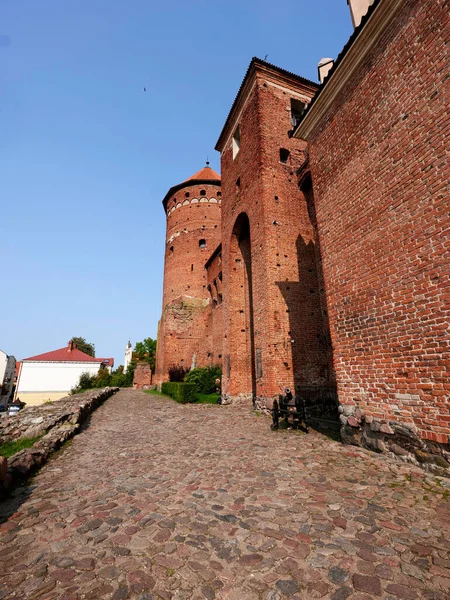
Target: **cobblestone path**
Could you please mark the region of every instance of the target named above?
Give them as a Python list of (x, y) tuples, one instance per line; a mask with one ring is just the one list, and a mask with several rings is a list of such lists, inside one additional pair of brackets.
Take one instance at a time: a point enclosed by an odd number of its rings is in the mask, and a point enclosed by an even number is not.
[(343, 446), (315, 432), (306, 435), (290, 431), (271, 432), (268, 419), (239, 408), (211, 406), (182, 406), (165, 399), (131, 390), (119, 392), (93, 414), (90, 426), (39, 472), (28, 489), (17, 490), (15, 497), (0, 508), (9, 517), (0, 527), (0, 598), (43, 599), (111, 599), (172, 600), (191, 599), (268, 600), (330, 598), (334, 600), (405, 599), (450, 599), (450, 519), (448, 491), (417, 469), (359, 449)]

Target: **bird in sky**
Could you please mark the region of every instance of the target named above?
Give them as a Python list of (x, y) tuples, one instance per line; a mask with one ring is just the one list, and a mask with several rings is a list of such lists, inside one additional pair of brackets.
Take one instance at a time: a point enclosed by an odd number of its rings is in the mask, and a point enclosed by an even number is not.
[(144, 92), (146, 92), (146, 87), (143, 88)]

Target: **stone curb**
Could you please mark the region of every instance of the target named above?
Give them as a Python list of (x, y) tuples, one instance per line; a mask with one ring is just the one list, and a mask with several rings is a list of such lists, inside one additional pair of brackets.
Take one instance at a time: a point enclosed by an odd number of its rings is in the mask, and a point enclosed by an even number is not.
[[(97, 409), (103, 402), (118, 391), (118, 387), (108, 387), (92, 392), (88, 392), (74, 396), (68, 396), (53, 403), (55, 410), (54, 414), (47, 415), (47, 422), (41, 424), (41, 430), (34, 426), (33, 434), (46, 434), (31, 447), (18, 452), (8, 459), (0, 457), (0, 501), (9, 490), (19, 481), (28, 477), (43, 465), (54, 451), (58, 449), (68, 440), (78, 433), (82, 425), (93, 411)], [(10, 418), (17, 420), (18, 426), (30, 420), (29, 414), (34, 415), (39, 407), (24, 408), (18, 415)], [(25, 435), (11, 435), (12, 439), (19, 439)], [(31, 420), (37, 421), (40, 417)], [(46, 410), (51, 413), (51, 409)]]

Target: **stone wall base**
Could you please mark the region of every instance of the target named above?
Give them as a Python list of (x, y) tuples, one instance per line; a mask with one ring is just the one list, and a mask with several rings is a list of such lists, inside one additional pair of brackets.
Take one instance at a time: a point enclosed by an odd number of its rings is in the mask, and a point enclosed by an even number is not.
[(406, 423), (401, 423), (396, 421), (380, 420), (368, 415), (364, 415), (358, 407), (349, 405), (341, 405), (339, 409), (341, 425), (341, 435), (343, 443), (359, 446), (378, 452), (390, 454), (405, 462), (411, 463), (437, 475), (450, 477), (450, 444), (442, 444), (425, 440), (419, 437), (414, 426)]
[(273, 397), (256, 397), (254, 405), (254, 409), (270, 415), (272, 414), (271, 412), (273, 405), (274, 400), (277, 399), (278, 401), (278, 395)]
[(229, 405), (246, 407), (253, 408), (252, 394), (240, 394), (236, 396), (226, 395), (228, 394), (222, 394), (220, 401), (220, 405)]

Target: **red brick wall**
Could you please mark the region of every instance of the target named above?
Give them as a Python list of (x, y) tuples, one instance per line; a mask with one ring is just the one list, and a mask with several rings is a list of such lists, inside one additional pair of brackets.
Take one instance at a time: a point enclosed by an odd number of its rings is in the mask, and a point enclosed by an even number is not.
[(450, 263), (449, 259), (450, 223), (449, 203), (450, 83), (448, 72), (450, 61), (450, 31), (449, 2), (442, 0), (405, 0), (402, 10), (372, 54), (333, 106), (310, 140), (310, 160), (329, 311), (340, 403), (356, 404), (368, 415), (414, 424), (424, 439), (447, 442), (450, 431), (449, 400), (450, 334)]
[[(254, 85), (238, 117), (230, 129), (231, 133), (240, 124), (240, 151), (233, 160), (231, 137), (225, 142), (221, 157), (223, 202), (222, 211), (222, 226), (224, 301), (224, 364), (223, 393), (233, 396), (253, 394), (266, 403), (283, 388), (303, 384), (324, 384), (329, 382), (331, 370), (328, 356), (323, 344), (323, 323), (319, 299), (319, 287), (316, 269), (314, 230), (309, 217), (305, 199), (298, 189), (295, 171), (305, 160), (305, 143), (288, 138), (287, 131), (292, 128), (290, 120), (290, 99), (301, 94), (306, 100), (314, 94), (315, 87), (287, 81), (276, 72), (257, 71)], [(239, 242), (239, 234), (233, 233), (238, 215), (247, 214), (250, 225), (250, 260), (246, 261), (247, 241)], [(290, 155), (286, 164), (280, 162), (280, 147), (289, 150)], [(257, 354), (261, 359), (262, 374), (258, 367)], [(251, 272), (251, 289), (248, 280)]]
[[(195, 365), (200, 366), (210, 365), (214, 352), (212, 330), (213, 322), (210, 297), (207, 287), (207, 272), (204, 265), (220, 242), (221, 216), (221, 187), (213, 184), (196, 184), (186, 186), (172, 195), (167, 202), (167, 223), (164, 274), (162, 318), (159, 325), (155, 381), (158, 384), (168, 379), (168, 370), (171, 364), (181, 364), (187, 368), (191, 367), (195, 354)], [(200, 248), (198, 240), (205, 240), (206, 246)], [(205, 191), (206, 195), (201, 195), (201, 190)]]
[[(221, 198), (216, 195), (221, 192), (220, 185), (190, 185), (178, 191), (167, 202), (168, 215), (167, 220), (163, 300), (163, 306), (182, 295), (207, 299), (205, 262), (221, 241), (220, 227), (221, 223)], [(203, 238), (206, 242), (206, 248), (199, 247), (199, 242)], [(206, 196), (200, 196), (200, 190), (205, 190)], [(202, 200), (215, 200), (216, 202), (202, 202)], [(185, 197), (185, 193), (189, 193), (189, 198)]]
[(152, 374), (150, 366), (148, 363), (139, 363), (136, 367), (134, 373), (133, 384), (133, 388), (138, 389), (145, 389), (150, 387), (152, 383)]

